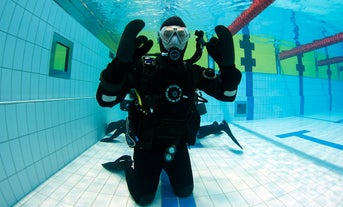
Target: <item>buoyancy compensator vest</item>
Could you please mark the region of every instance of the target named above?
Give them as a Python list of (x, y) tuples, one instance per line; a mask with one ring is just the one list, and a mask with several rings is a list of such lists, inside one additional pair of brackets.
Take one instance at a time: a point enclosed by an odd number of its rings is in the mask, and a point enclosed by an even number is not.
[(192, 70), (187, 63), (175, 65), (164, 64), (163, 60), (158, 57), (156, 59), (149, 57), (143, 57), (142, 67), (138, 71), (139, 82), (137, 84), (135, 90), (137, 98), (130, 104), (127, 127), (127, 139), (130, 138), (133, 147), (148, 149), (152, 146), (154, 142), (162, 142), (169, 145), (176, 144), (182, 140), (186, 141), (189, 145), (195, 144), (196, 135), (200, 125), (200, 116), (197, 110), (197, 96), (196, 92), (197, 81)]

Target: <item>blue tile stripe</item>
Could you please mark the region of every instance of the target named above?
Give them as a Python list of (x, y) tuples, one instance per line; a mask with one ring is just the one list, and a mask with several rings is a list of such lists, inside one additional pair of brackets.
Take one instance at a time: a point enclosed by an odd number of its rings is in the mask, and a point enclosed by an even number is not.
[(168, 176), (165, 171), (162, 171), (161, 175), (161, 179), (162, 203), (162, 207), (196, 207), (195, 201), (193, 195), (190, 196), (185, 198), (179, 198), (174, 194), (170, 184)]
[(333, 164), (325, 160), (309, 155), (302, 151), (296, 149), (290, 146), (284, 144), (269, 137), (257, 132), (250, 129), (234, 122), (231, 122), (231, 124), (255, 136), (276, 146), (288, 151), (289, 152), (297, 155), (305, 159), (310, 160), (315, 164), (326, 168), (340, 175), (343, 175), (343, 167)]
[(335, 143), (320, 139), (310, 136), (304, 134), (311, 131), (305, 130), (300, 130), (302, 131), (298, 131), (284, 134), (276, 135), (277, 137), (282, 138), (286, 138), (294, 136), (297, 137), (313, 142), (326, 146), (337, 149), (342, 150), (343, 150), (343, 145), (342, 145)]

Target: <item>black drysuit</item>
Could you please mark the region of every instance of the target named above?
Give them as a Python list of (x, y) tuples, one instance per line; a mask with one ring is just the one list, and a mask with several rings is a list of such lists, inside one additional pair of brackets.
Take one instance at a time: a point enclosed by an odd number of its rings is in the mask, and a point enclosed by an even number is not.
[[(220, 74), (215, 74), (215, 70), (202, 67), (198, 65), (181, 62), (175, 63), (166, 57), (159, 56), (155, 59), (142, 58), (132, 65), (123, 65), (114, 60), (106, 67), (125, 67), (126, 72), (123, 79), (117, 79), (115, 83), (105, 83), (109, 78), (103, 72), (101, 76), (102, 82), (99, 86), (97, 92), (97, 100), (102, 107), (111, 107), (121, 102), (133, 87), (136, 91), (137, 98), (132, 103), (129, 109), (129, 125), (128, 134), (137, 142), (133, 153), (134, 168), (128, 167), (125, 172), (128, 188), (135, 201), (139, 204), (144, 205), (153, 201), (158, 185), (161, 171), (165, 170), (170, 180), (171, 185), (176, 195), (182, 197), (189, 196), (193, 190), (193, 178), (188, 149), (188, 145), (194, 144), (197, 131), (200, 125), (200, 116), (196, 109), (197, 99), (196, 93), (198, 89), (221, 101), (230, 102), (234, 101), (238, 84), (241, 78), (241, 73), (233, 66), (224, 70), (233, 71), (233, 75), (224, 77)], [(171, 162), (165, 159), (166, 149), (172, 145), (176, 146), (176, 152)]]

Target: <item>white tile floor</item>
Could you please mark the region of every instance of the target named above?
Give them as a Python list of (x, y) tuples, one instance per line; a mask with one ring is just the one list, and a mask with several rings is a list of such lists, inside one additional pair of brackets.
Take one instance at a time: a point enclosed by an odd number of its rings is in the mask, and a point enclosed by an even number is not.
[[(282, 206), (343, 207), (343, 113), (336, 115), (324, 114), (308, 117), (293, 117), (271, 120), (243, 121), (230, 123), (231, 130), (243, 146), (245, 151), (240, 151), (224, 133), (218, 136), (211, 135), (198, 141), (198, 145), (190, 150), (191, 157), (194, 174), (195, 187), (193, 195), (187, 199), (179, 199), (163, 191), (165, 183), (163, 177), (157, 194), (152, 206), (196, 206), (200, 207), (221, 206), (230, 206), (237, 207), (252, 206), (256, 207), (265, 206), (275, 207)], [(111, 161), (124, 154), (132, 154), (132, 150), (126, 144), (122, 135), (112, 143), (104, 143), (100, 142), (96, 144), (16, 204), (16, 206), (78, 206), (82, 207), (89, 206), (103, 207), (108, 206), (136, 206), (129, 194), (123, 174), (113, 174), (102, 168), (101, 163)], [(275, 135), (299, 132), (284, 138), (280, 138)]]

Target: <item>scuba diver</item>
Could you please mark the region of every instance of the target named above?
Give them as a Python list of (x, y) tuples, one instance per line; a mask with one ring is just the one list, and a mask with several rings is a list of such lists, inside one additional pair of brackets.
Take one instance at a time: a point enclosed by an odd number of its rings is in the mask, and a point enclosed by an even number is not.
[(154, 201), (162, 170), (166, 172), (175, 196), (186, 197), (192, 194), (194, 186), (191, 164), (187, 145), (194, 145), (200, 124), (200, 115), (196, 108), (198, 100), (196, 93), (198, 89), (220, 101), (231, 102), (235, 100), (237, 89), (241, 79), (241, 73), (234, 65), (234, 47), (231, 33), (225, 26), (219, 25), (214, 28), (218, 37), (212, 37), (206, 45), (209, 55), (215, 60), (219, 67), (219, 71), (217, 75), (214, 69), (203, 67), (183, 60), (184, 55), (190, 35), (181, 17), (173, 16), (164, 21), (158, 34), (158, 40), (161, 53), (154, 58), (146, 55), (153, 45), (153, 41), (144, 36), (137, 36), (146, 24), (141, 20), (133, 20), (127, 24), (122, 34), (115, 57), (100, 74), (100, 82), (96, 96), (98, 103), (103, 107), (112, 107), (122, 101), (130, 90), (134, 89), (136, 96), (135, 100), (129, 106), (127, 122), (126, 142), (134, 148), (133, 157), (125, 155), (114, 161), (121, 166), (120, 170), (124, 170), (128, 189), (135, 202), (140, 205), (147, 205)]
[[(200, 126), (196, 137), (200, 139), (212, 134), (218, 134), (224, 131), (238, 147), (243, 148), (233, 134), (227, 122), (224, 120), (219, 124), (216, 120), (212, 124), (204, 125)], [(105, 136), (99, 141), (104, 142), (111, 142), (120, 135), (126, 133), (126, 120), (123, 119), (109, 123), (105, 131)], [(192, 57), (185, 61), (189, 64), (192, 64), (196, 62), (201, 58), (202, 54), (203, 46), (206, 44), (203, 38), (204, 32), (196, 30), (195, 35), (197, 36), (196, 41), (196, 49)], [(120, 109), (123, 111), (129, 111), (129, 106), (134, 100), (136, 98), (134, 90), (131, 89), (129, 93), (126, 96), (124, 100), (120, 102)], [(197, 109), (200, 116), (201, 116), (207, 113), (206, 105), (204, 104), (209, 101), (203, 97), (201, 91), (197, 91), (198, 99)], [(116, 171), (117, 167), (114, 161), (102, 164), (106, 169), (112, 171)]]

